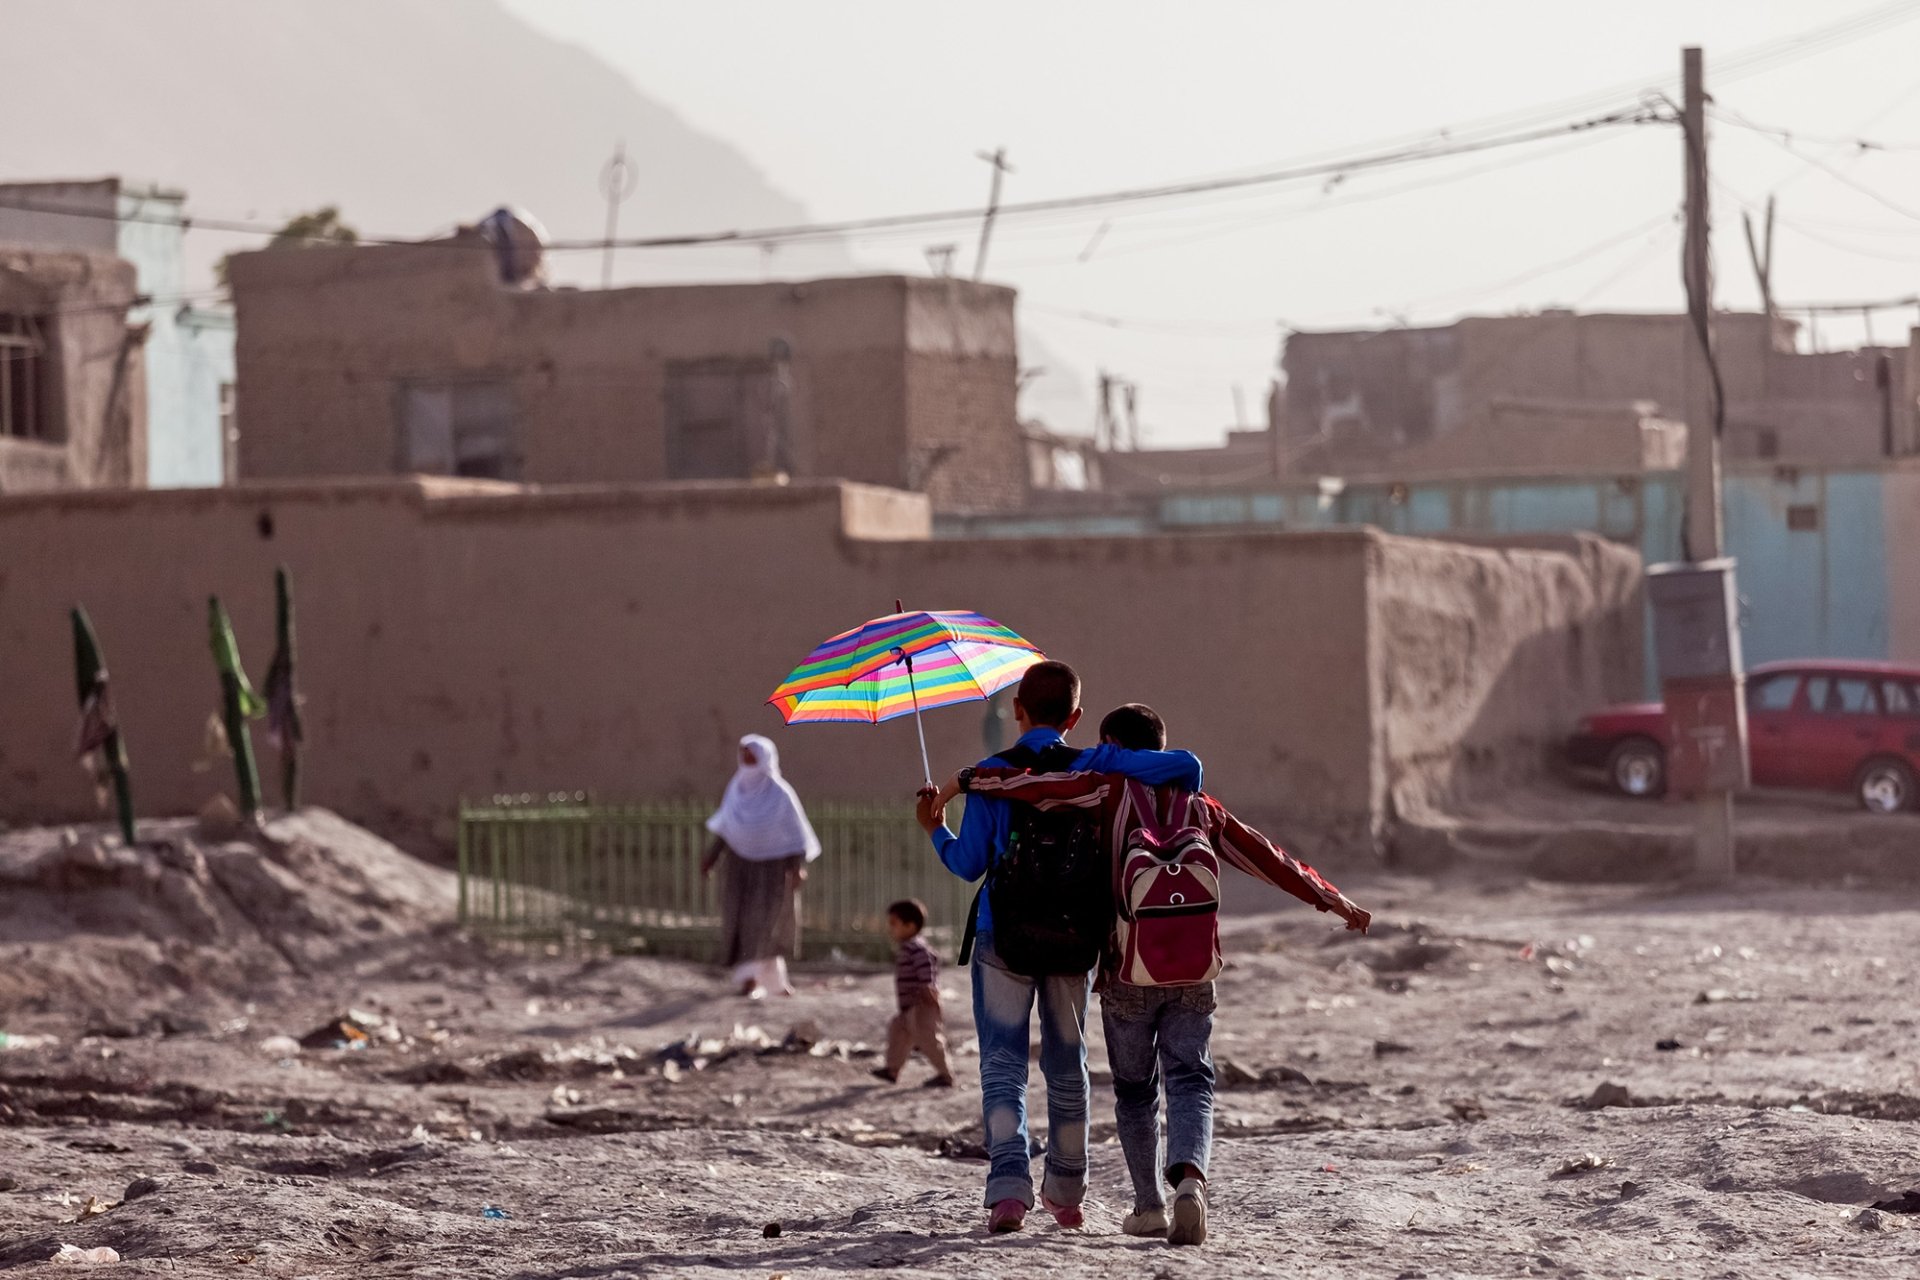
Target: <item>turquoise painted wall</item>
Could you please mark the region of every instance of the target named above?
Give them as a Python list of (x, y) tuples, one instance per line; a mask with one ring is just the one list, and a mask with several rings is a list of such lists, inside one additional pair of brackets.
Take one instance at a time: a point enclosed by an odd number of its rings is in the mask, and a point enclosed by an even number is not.
[(186, 298), (180, 196), (131, 190), (122, 191), (118, 251), (136, 267), (139, 291), (155, 301), (130, 313), (130, 321), (150, 325), (145, 351), (148, 428), (148, 484), (154, 487), (212, 487), (224, 483), (224, 445), (220, 415), (221, 386), (235, 381), (234, 332), (231, 309), (206, 297)]
[[(1920, 488), (1895, 488), (1883, 469), (1741, 468), (1724, 475), (1726, 548), (1737, 559), (1744, 655), (1748, 664), (1807, 657), (1916, 657), (1896, 651), (1892, 573), (1917, 572), (1920, 547), (1896, 546), (1898, 528), (1920, 526), (1920, 515), (1887, 511), (1888, 493), (1920, 493)], [(1637, 547), (1649, 565), (1681, 559), (1681, 474), (1660, 472), (1637, 477), (1459, 478), (1391, 484), (1295, 485), (1266, 493), (1173, 493), (1159, 500), (1154, 517), (1005, 517), (941, 528), (949, 536), (1085, 536), (1249, 526), (1304, 528), (1370, 524), (1391, 532), (1420, 535), (1594, 532)]]
[(1743, 473), (1727, 477), (1724, 485), (1727, 546), (1738, 561), (1737, 582), (1742, 603), (1744, 655), (1749, 664), (1806, 656), (1883, 659), (1889, 656), (1889, 549), (1884, 509), (1884, 476), (1875, 472), (1815, 472), (1773, 475)]

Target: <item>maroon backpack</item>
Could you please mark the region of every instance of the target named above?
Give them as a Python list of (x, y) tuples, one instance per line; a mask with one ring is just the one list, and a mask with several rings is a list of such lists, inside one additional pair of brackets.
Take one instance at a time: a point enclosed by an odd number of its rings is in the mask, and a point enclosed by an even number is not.
[[(1135, 986), (1180, 986), (1210, 982), (1224, 967), (1218, 932), (1220, 861), (1204, 830), (1190, 825), (1176, 827), (1160, 821), (1153, 794), (1139, 782), (1128, 781), (1129, 800), (1141, 821), (1128, 835), (1118, 864), (1116, 882), (1117, 922), (1115, 937), (1120, 960), (1118, 980)], [(1183, 815), (1190, 810), (1186, 793), (1175, 793), (1169, 812)]]

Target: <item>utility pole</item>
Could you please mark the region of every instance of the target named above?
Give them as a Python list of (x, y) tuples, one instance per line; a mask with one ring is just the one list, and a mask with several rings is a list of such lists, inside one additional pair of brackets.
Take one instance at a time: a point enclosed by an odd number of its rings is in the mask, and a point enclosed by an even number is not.
[(1742, 217), (1749, 257), (1755, 271), (1767, 322), (1767, 339), (1770, 349), (1775, 336), (1774, 332), (1778, 317), (1772, 286), (1775, 196), (1769, 195), (1765, 209), (1764, 230), (1760, 237), (1756, 237), (1753, 220), (1750, 214), (1743, 212)]
[(1014, 171), (1006, 160), (1006, 149), (1003, 145), (990, 154), (985, 152), (976, 153), (978, 158), (989, 163), (993, 169), (988, 204), (984, 215), (973, 277), (976, 281), (981, 279), (987, 257), (991, 234), (999, 206), (1003, 175)]
[(607, 203), (607, 214), (603, 263), (603, 288), (611, 288), (613, 268), (614, 244), (617, 234), (619, 207), (636, 191), (638, 180), (637, 166), (626, 157), (623, 139), (617, 146), (613, 156), (603, 168), (600, 177), (600, 186)]
[(1098, 371), (1098, 392), (1094, 436), (1096, 452), (1110, 450), (1114, 447), (1114, 426), (1113, 393), (1116, 381), (1103, 369)]
[[(1683, 49), (1682, 127), (1685, 144), (1685, 240), (1683, 270), (1687, 309), (1686, 419), (1688, 426), (1688, 460), (1683, 538), (1686, 558), (1696, 568), (1723, 557), (1720, 443), (1725, 408), (1714, 356), (1708, 165), (1702, 50), (1696, 46)], [(1674, 672), (1664, 672), (1670, 716), (1679, 711), (1678, 702), (1699, 709), (1700, 725), (1687, 725), (1703, 748), (1710, 741), (1717, 745), (1721, 761), (1738, 752), (1733, 765), (1706, 769), (1696, 798), (1695, 836), (1696, 872), (1706, 878), (1726, 878), (1734, 873), (1734, 789), (1726, 781), (1727, 770), (1744, 777), (1746, 748), (1737, 637), (1737, 617), (1724, 619), (1725, 633), (1708, 641), (1729, 647), (1731, 674), (1695, 684), (1683, 695)], [(1723, 597), (1730, 602), (1737, 598), (1728, 586)]]

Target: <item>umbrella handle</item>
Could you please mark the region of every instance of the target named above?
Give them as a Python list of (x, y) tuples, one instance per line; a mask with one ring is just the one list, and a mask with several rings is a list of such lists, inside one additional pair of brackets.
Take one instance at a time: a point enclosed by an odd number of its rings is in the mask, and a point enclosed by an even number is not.
[(913, 705), (926, 785), (932, 787), (933, 783), (922, 718), (917, 698), (917, 691), (913, 677), (913, 669), (910, 655), (906, 655), (903, 651), (895, 650), (901, 653), (901, 659), (905, 665)]

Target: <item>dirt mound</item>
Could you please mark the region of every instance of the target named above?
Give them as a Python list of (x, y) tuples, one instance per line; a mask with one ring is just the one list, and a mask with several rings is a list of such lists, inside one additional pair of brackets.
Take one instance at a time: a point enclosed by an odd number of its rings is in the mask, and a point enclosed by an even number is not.
[(129, 848), (105, 827), (43, 828), (0, 833), (0, 971), (0, 1013), (82, 1008), (98, 1010), (115, 1023), (146, 1027), (130, 1013), (131, 1007), (188, 995), (203, 998), (250, 996), (288, 977), (308, 977), (347, 957), (362, 961), (386, 948), (416, 944), (422, 933), (452, 921), (455, 879), (324, 810), (307, 809), (269, 821), (260, 832), (214, 834), (193, 820), (142, 823), (139, 843)]

